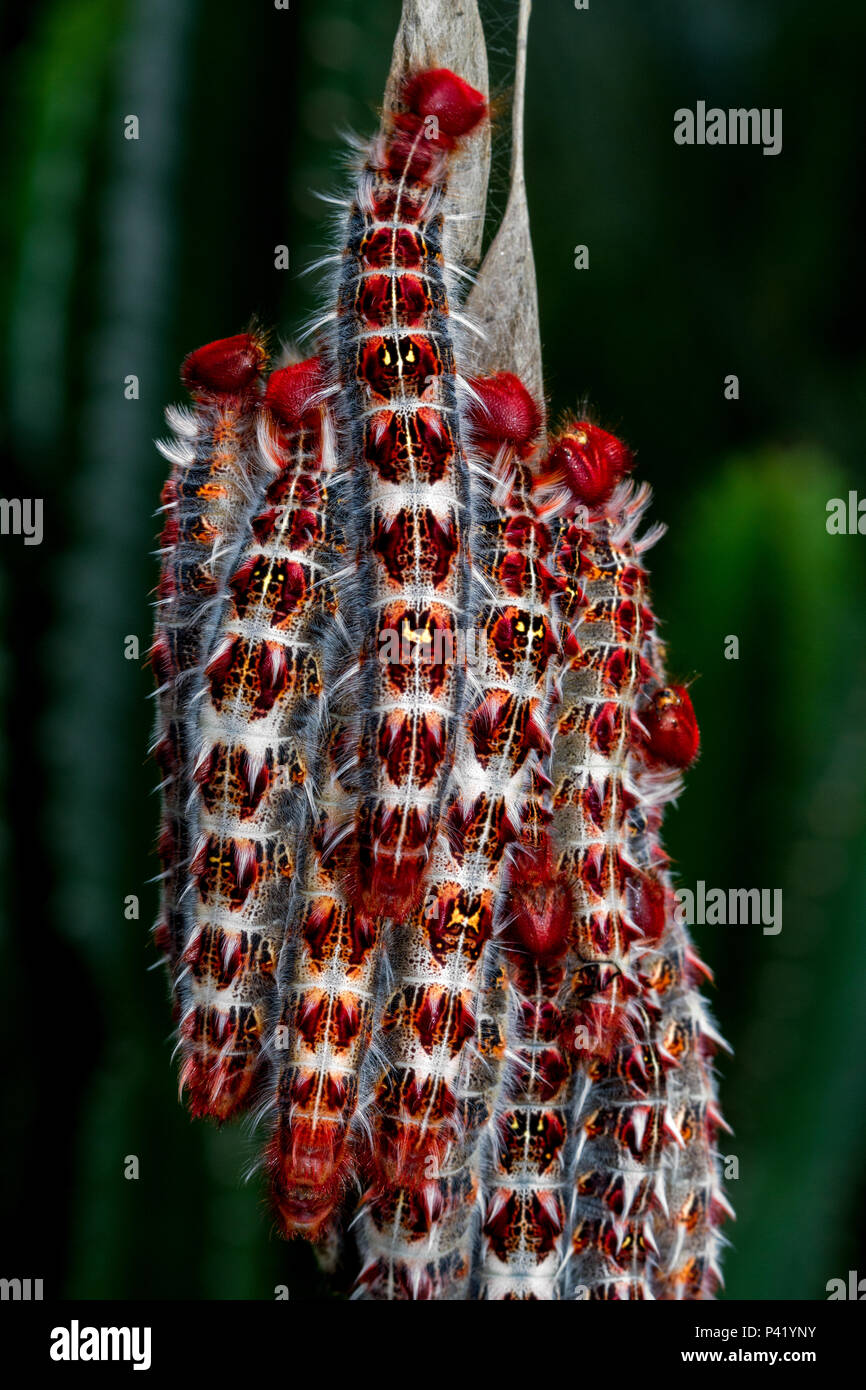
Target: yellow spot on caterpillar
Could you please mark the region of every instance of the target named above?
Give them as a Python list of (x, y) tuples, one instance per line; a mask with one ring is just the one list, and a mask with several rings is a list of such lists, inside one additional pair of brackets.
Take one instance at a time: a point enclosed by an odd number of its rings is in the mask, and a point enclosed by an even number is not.
[(415, 641), (427, 643), (432, 643), (432, 633), (429, 626), (422, 628), (412, 628), (407, 618), (403, 619), (402, 636), (405, 641)]

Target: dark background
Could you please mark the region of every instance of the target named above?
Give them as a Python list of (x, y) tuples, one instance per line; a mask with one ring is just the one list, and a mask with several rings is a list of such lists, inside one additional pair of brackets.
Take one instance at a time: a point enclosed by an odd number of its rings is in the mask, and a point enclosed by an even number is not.
[[(308, 1250), (273, 1237), (258, 1184), (238, 1178), (256, 1150), (242, 1130), (194, 1126), (176, 1102), (166, 987), (147, 934), (155, 909), (156, 772), (146, 756), (152, 710), (145, 663), (123, 657), (128, 634), (148, 648), (158, 493), (166, 469), (152, 446), (187, 350), (245, 327), (252, 309), (289, 338), (314, 307), (315, 284), (297, 273), (328, 244), (327, 217), (310, 190), (340, 186), (341, 129), (373, 131), (400, 7), (395, 1), (295, 0), (287, 14), (267, 0), (43, 0), (3, 15), (2, 428), (4, 497), (44, 497), (46, 535), (40, 548), (0, 537), (0, 696), (6, 733), (1, 758), (3, 1105), (1, 1274), (45, 1279), (47, 1297), (268, 1297), (284, 1281), (295, 1299), (326, 1296)], [(823, 1299), (827, 1280), (862, 1268), (866, 1155), (866, 866), (864, 537), (826, 534), (826, 502), (864, 481), (863, 191), (865, 10), (857, 0), (609, 0), (578, 13), (569, 0), (537, 0), (530, 36), (526, 154), (547, 378), (553, 416), (588, 398), (600, 420), (632, 442), (670, 533), (650, 558), (674, 676), (692, 677), (704, 751), (666, 831), (683, 885), (784, 889), (783, 931), (707, 926), (695, 934), (718, 979), (712, 1004), (736, 1055), (721, 1062), (723, 1107), (736, 1132), (721, 1147), (740, 1162), (726, 1267), (727, 1297)], [(772, 159), (756, 148), (680, 148), (673, 143), (673, 111), (702, 99), (709, 105), (784, 108), (783, 153)], [(515, 6), (507, 0), (485, 7), (495, 86), (506, 102)], [(507, 122), (502, 121), (491, 211), (503, 207)], [(123, 139), (123, 116), (139, 115), (141, 140)], [(276, 244), (290, 246), (291, 271), (274, 270)], [(576, 244), (590, 246), (590, 270), (572, 268)], [(123, 399), (126, 374), (140, 376), (140, 400)], [(723, 399), (726, 374), (739, 375), (740, 400)], [(139, 1156), (140, 1180), (123, 1179), (125, 1157)], [(124, 899), (139, 896), (140, 920), (125, 920)], [(740, 660), (724, 660), (727, 636), (739, 636)]]

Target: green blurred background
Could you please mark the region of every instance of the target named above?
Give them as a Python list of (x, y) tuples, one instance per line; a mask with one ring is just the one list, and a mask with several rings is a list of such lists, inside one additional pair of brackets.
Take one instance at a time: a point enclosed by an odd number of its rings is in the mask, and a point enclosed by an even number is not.
[[(272, 1236), (258, 1183), (239, 1180), (255, 1149), (242, 1130), (195, 1127), (176, 1103), (166, 988), (147, 935), (155, 910), (156, 771), (145, 756), (151, 716), (149, 672), (123, 654), (129, 634), (148, 647), (157, 499), (165, 469), (152, 446), (187, 350), (244, 327), (253, 309), (288, 338), (315, 306), (315, 282), (298, 274), (328, 243), (327, 216), (310, 191), (340, 186), (342, 129), (373, 130), (400, 8), (396, 0), (297, 0), (284, 12), (268, 0), (43, 0), (4, 11), (2, 276), (4, 496), (45, 498), (45, 538), (40, 548), (0, 537), (0, 693), (6, 733), (2, 754), (3, 1116), (1, 1274), (44, 1278), (47, 1297), (269, 1298), (278, 1282), (302, 1300), (329, 1296), (307, 1250)], [(815, 1299), (863, 1258), (866, 1133), (866, 783), (866, 669), (863, 537), (826, 534), (826, 501), (863, 487), (864, 347), (862, 52), (866, 51), (866, 12), (857, 0), (607, 0), (579, 13), (569, 0), (537, 0), (530, 37), (527, 150), (547, 381), (554, 416), (587, 397), (601, 422), (631, 441), (670, 533), (650, 558), (675, 676), (694, 676), (704, 753), (666, 830), (683, 885), (784, 889), (783, 931), (707, 926), (696, 933), (717, 978), (712, 1004), (736, 1055), (722, 1060), (723, 1107), (736, 1132), (721, 1148), (738, 1160), (726, 1297)], [(709, 105), (784, 108), (784, 152), (772, 159), (756, 148), (677, 148), (673, 111), (702, 99)], [(484, 6), (495, 87), (506, 111), (515, 4)], [(505, 119), (497, 136), (491, 227), (503, 205), (508, 138)], [(291, 270), (274, 270), (274, 246), (290, 246)], [(573, 269), (575, 245), (589, 246), (590, 270)], [(727, 374), (739, 376), (740, 400), (723, 399)], [(139, 116), (140, 140), (124, 140), (126, 115)], [(124, 377), (139, 376), (140, 399), (124, 399)], [(139, 1180), (124, 1180), (126, 1156), (139, 1157)], [(140, 898), (140, 920), (124, 917), (127, 896)], [(739, 660), (724, 659), (727, 636), (739, 637)]]

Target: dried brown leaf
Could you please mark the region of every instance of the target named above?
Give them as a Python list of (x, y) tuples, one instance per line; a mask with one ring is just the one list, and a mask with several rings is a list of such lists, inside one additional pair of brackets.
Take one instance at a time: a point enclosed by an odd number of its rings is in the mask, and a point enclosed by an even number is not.
[(523, 126), (528, 22), (531, 5), (530, 0), (521, 0), (518, 26), (512, 122), (512, 148), (510, 190), (505, 212), (467, 302), (467, 312), (486, 335), (476, 352), (477, 369), (483, 373), (506, 370), (518, 374), (539, 401), (543, 403), (543, 375), (536, 278), (530, 231), (524, 172), (524, 139)]
[[(400, 85), (407, 72), (433, 67), (448, 67), (487, 97), (489, 93), (489, 83), (486, 44), (476, 0), (404, 0), (401, 21), (395, 40), (392, 62), (385, 93), (386, 108), (399, 100)], [(489, 121), (464, 144), (452, 162), (446, 209), (445, 252), (448, 258), (468, 267), (475, 267), (480, 259), (490, 163), (490, 134)]]

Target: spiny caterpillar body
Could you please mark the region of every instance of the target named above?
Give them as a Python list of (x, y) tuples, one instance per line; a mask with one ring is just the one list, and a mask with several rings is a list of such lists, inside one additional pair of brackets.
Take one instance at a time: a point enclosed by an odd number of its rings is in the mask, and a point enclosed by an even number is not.
[(339, 263), (315, 356), (271, 372), (257, 332), (202, 347), (184, 364), (194, 408), (170, 415), (179, 440), (162, 448), (171, 462), (153, 662), (159, 688), (157, 754), (163, 773), (163, 906), (156, 938), (172, 968), (183, 1086), (192, 1114), (222, 1121), (255, 1103), (269, 1130), (264, 1161), (279, 1231), (336, 1250), (346, 1227), (359, 1252), (355, 1297), (367, 1300), (537, 1300), (711, 1297), (719, 1275), (719, 1221), (730, 1212), (718, 1182), (713, 1052), (721, 1042), (697, 990), (701, 964), (676, 916), (660, 820), (699, 748), (689, 691), (668, 683), (641, 559), (661, 528), (637, 538), (650, 490), (629, 481), (634, 459), (620, 440), (584, 419), (546, 440), (543, 399), (510, 370), (471, 365), (443, 252), (451, 163), (487, 116), (485, 98), (447, 68), (406, 73), (365, 156), (343, 222)]
[(455, 377), (455, 358), (442, 253), (442, 202), (452, 150), (485, 116), (484, 98), (446, 69), (416, 74), (402, 89), (402, 109), (390, 111), (363, 168), (348, 219), (345, 253), (337, 304), (338, 407), (345, 422), (357, 495), (354, 535), (365, 599), (361, 638), (364, 705), (360, 734), (361, 800), (357, 833), (359, 895), (371, 915), (399, 912), (413, 903), (429, 857), (450, 762), (463, 684), (453, 648), (466, 596), (467, 469)]
[(153, 751), (163, 774), (163, 821), (159, 846), (163, 867), (161, 916), (155, 931), (156, 943), (172, 966), (186, 945), (192, 910), (186, 880), (195, 822), (189, 806), (196, 744), (195, 708), (203, 683), (203, 670), (218, 618), (233, 557), (265, 470), (256, 446), (256, 411), (266, 359), (264, 339), (254, 332), (216, 341), (190, 354), (182, 366), (182, 378), (193, 398), (193, 408), (169, 407), (165, 416), (176, 437), (157, 446), (173, 467), (160, 498), (165, 519), (160, 540), (161, 572), (157, 595), (155, 636), (149, 657), (157, 683), (158, 733)]
[[(564, 1035), (575, 1072), (569, 1150), (572, 1190), (562, 1297), (651, 1298), (675, 1296), (688, 1279), (693, 1298), (710, 1292), (715, 1271), (713, 1227), (722, 1211), (713, 1149), (715, 1102), (707, 1061), (717, 1038), (694, 987), (695, 956), (688, 975), (664, 956), (663, 940), (689, 949), (683, 929), (676, 927), (667, 861), (659, 836), (663, 806), (679, 792), (679, 774), (697, 755), (699, 738), (690, 698), (684, 687), (667, 687), (642, 557), (660, 531), (635, 539), (650, 493), (624, 480), (633, 461), (617, 440), (582, 421), (554, 445), (545, 483), (563, 520), (556, 562), (565, 584), (571, 655), (563, 676), (563, 704), (557, 734), (553, 801), (559, 872), (569, 884), (574, 912), (569, 943)], [(700, 1241), (704, 1262), (697, 1273), (684, 1257), (681, 1238), (691, 1214), (703, 1224)], [(655, 982), (673, 989), (681, 1019), (665, 1020)], [(677, 1194), (672, 1174), (686, 1169), (694, 1188)], [(692, 1045), (702, 1062), (685, 1066)]]
[[(381, 935), (387, 920), (413, 901), (425, 869), (448, 773), (462, 683), (453, 640), (465, 589), (464, 529), (468, 495), (441, 245), (442, 203), (451, 151), (484, 117), (484, 100), (452, 73), (437, 70), (418, 74), (403, 86), (400, 109), (387, 111), (382, 132), (367, 155), (346, 220), (333, 349), (336, 413), (342, 424), (354, 497), (347, 519), (349, 551), (357, 557), (357, 653), (360, 670), (360, 712), (346, 720), (327, 782), (335, 791), (317, 825), (303, 898), (300, 940), (284, 1018), (290, 1033), (290, 1056), (280, 1070), (277, 1094), (278, 1132), (269, 1157), (276, 1205), (284, 1232), (319, 1233), (355, 1169), (352, 1134), (360, 1071), (370, 1038)], [(335, 769), (340, 756), (351, 764), (353, 730), (357, 741), (351, 791)]]
[(194, 1110), (223, 1119), (248, 1102), (273, 1002), (277, 966), (283, 944), (288, 893), (297, 872), (297, 855), (308, 834), (308, 794), (315, 772), (309, 727), (316, 729), (323, 692), (324, 666), (317, 650), (338, 610), (330, 575), (332, 528), (326, 516), (327, 478), (333, 463), (333, 429), (322, 396), (321, 364), (315, 359), (276, 371), (269, 378), (259, 418), (259, 446), (271, 470), (259, 510), (251, 517), (227, 587), (228, 595), (207, 661), (196, 723), (200, 738), (193, 774), (192, 810), (199, 831), (190, 871), (194, 893), (193, 924), (182, 955), (183, 970), (178, 977), (184, 1061), (180, 1079)]
[(381, 1283), (390, 1290), (414, 1290), (413, 1297), (438, 1297), (469, 1274), (473, 1185), (468, 1179), (479, 1132), (478, 1103), (460, 1098), (477, 1030), (477, 999), (498, 902), (504, 887), (506, 852), (520, 838), (534, 758), (550, 746), (545, 727), (548, 661), (554, 648), (547, 603), (550, 577), (543, 563), (550, 539), (531, 514), (531, 460), (541, 420), (538, 408), (517, 378), (502, 374), (473, 382), (474, 399), (469, 415), (473, 487), (472, 581), (468, 605), (471, 626), (479, 635), (480, 669), (467, 670), (469, 693), (456, 729), (456, 768), (443, 825), (433, 850), (424, 899), (395, 934), (394, 959), (398, 981), (381, 1020), (382, 1044), (388, 1065), (378, 1079), (374, 1117), (374, 1185), (359, 1222), (363, 1289), (367, 1297)]

